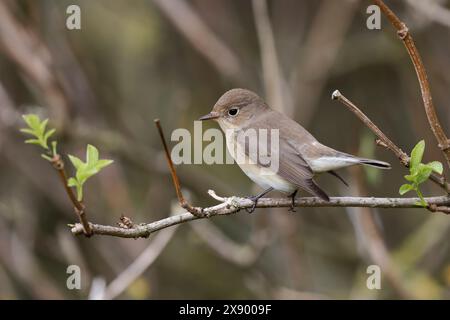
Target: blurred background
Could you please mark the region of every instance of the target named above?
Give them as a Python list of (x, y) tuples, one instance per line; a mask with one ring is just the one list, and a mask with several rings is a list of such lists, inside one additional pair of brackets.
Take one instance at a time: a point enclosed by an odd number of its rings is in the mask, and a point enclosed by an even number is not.
[[(97, 146), (102, 156), (116, 162), (87, 183), (84, 197), (90, 222), (115, 225), (122, 213), (137, 223), (154, 221), (181, 212), (152, 119), (160, 118), (167, 137), (176, 127), (193, 131), (193, 121), (209, 111), (222, 93), (233, 87), (245, 87), (262, 95), (269, 104), (294, 118), (324, 143), (339, 150), (390, 162), (394, 169), (382, 172), (355, 168), (339, 172), (352, 186), (348, 188), (331, 176), (319, 177), (321, 186), (331, 195), (395, 197), (407, 171), (389, 151), (375, 146), (373, 134), (343, 106), (329, 98), (336, 88), (359, 106), (396, 143), (408, 153), (421, 138), (427, 142), (424, 161), (443, 160), (426, 119), (414, 70), (406, 51), (391, 25), (382, 17), (381, 30), (368, 30), (366, 26), (368, 1), (321, 0), (242, 1), (234, 0), (78, 0), (0, 0), (0, 299), (114, 299), (208, 299), (406, 299), (411, 298), (450, 299), (450, 218), (442, 214), (432, 214), (425, 210), (352, 208), (300, 208), (293, 214), (283, 209), (258, 209), (251, 215), (245, 213), (191, 222), (157, 232), (148, 239), (123, 239), (105, 236), (73, 236), (67, 226), (78, 220), (52, 166), (40, 157), (38, 147), (24, 144), (21, 114), (33, 112), (50, 119), (50, 127), (56, 127), (60, 153), (83, 157), (87, 143)], [(436, 108), (446, 132), (450, 132), (449, 94), (450, 82), (450, 1), (387, 1), (412, 32), (427, 69)], [(218, 203), (205, 193), (211, 188), (223, 196), (248, 196), (260, 190), (234, 165), (181, 165), (177, 167), (182, 186), (194, 205), (207, 206)], [(66, 29), (67, 7), (73, 3), (81, 7), (81, 30)], [(379, 265), (382, 273), (381, 291), (366, 288), (368, 265)], [(81, 290), (69, 290), (66, 285), (68, 265), (79, 265), (81, 272)], [(439, 195), (443, 192), (428, 182), (422, 190), (425, 195)], [(204, 128), (217, 127), (214, 123), (204, 123)], [(74, 173), (66, 157), (67, 171)]]

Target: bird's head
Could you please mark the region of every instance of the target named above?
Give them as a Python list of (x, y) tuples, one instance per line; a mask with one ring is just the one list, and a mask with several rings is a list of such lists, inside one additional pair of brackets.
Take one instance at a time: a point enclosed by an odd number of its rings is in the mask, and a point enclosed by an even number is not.
[(243, 127), (252, 118), (269, 108), (263, 100), (254, 92), (244, 89), (231, 89), (223, 94), (215, 104), (211, 112), (198, 119), (201, 120), (216, 120), (222, 128), (230, 128), (234, 129)]

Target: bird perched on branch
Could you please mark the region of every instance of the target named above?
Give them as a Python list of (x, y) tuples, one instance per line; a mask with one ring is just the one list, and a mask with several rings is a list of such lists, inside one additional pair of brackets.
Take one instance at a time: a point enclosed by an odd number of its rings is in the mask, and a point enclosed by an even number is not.
[[(292, 199), (291, 211), (294, 209), (295, 197), (299, 189), (303, 190), (328, 202), (330, 197), (313, 181), (316, 174), (327, 172), (339, 178), (342, 182), (347, 183), (334, 171), (341, 168), (359, 164), (385, 169), (390, 169), (390, 164), (382, 161), (357, 157), (331, 148), (322, 144), (302, 126), (285, 115), (272, 109), (255, 93), (245, 89), (232, 89), (223, 94), (216, 103), (210, 113), (200, 118), (199, 120), (215, 120), (226, 134), (227, 149), (247, 176), (265, 190), (256, 196), (248, 197), (255, 203), (249, 212), (254, 212), (258, 199), (274, 189), (288, 194)], [(267, 157), (277, 163), (267, 163), (261, 155), (264, 150)], [(260, 132), (276, 133), (269, 140), (267, 134), (263, 140)], [(252, 141), (250, 132), (257, 135), (257, 139)], [(276, 144), (277, 148), (273, 148)]]

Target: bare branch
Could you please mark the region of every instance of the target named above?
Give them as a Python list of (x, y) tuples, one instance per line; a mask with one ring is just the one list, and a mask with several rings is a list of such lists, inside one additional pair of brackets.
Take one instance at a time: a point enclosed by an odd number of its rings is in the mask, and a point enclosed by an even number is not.
[(410, 57), (415, 69), (418, 80), (420, 85), (421, 93), (427, 118), (434, 135), (435, 135), (439, 147), (442, 151), (447, 162), (448, 167), (450, 168), (450, 141), (442, 128), (433, 103), (429, 84), (426, 71), (419, 53), (415, 45), (412, 37), (405, 23), (399, 19), (391, 9), (381, 0), (374, 0), (374, 3), (379, 6), (381, 10), (386, 16), (392, 25), (397, 29), (397, 33), (404, 45)]
[[(222, 198), (223, 202), (214, 206), (201, 209), (204, 215), (200, 216), (196, 216), (188, 212), (173, 216), (147, 224), (140, 224), (134, 228), (128, 229), (110, 226), (95, 224), (91, 224), (93, 234), (114, 236), (128, 238), (148, 237), (153, 232), (178, 224), (198, 219), (234, 214), (243, 209), (252, 207), (253, 203), (250, 199), (237, 197), (231, 197), (227, 198)], [(424, 208), (416, 204), (421, 200), (418, 198), (386, 198), (364, 197), (332, 197), (329, 202), (324, 201), (316, 197), (296, 198), (295, 207), (360, 207), (383, 208), (411, 208), (422, 209)], [(258, 200), (257, 208), (276, 208), (284, 207), (289, 208), (292, 201), (288, 198), (262, 198)], [(450, 206), (450, 196), (426, 197), (425, 201), (431, 205), (442, 206)], [(71, 230), (73, 234), (77, 235), (83, 232), (82, 225), (76, 224)]]
[(83, 230), (84, 234), (88, 237), (92, 235), (91, 227), (87, 219), (85, 206), (82, 202), (78, 201), (72, 189), (68, 186), (68, 182), (67, 175), (64, 168), (64, 163), (60, 155), (58, 153), (52, 157), (52, 165), (57, 171), (61, 181), (63, 183), (65, 191), (74, 206), (74, 210), (78, 216), (81, 224), (83, 226)]
[(410, 159), (408, 155), (402, 150), (398, 147), (377, 127), (357, 106), (349, 100), (336, 89), (332, 94), (332, 99), (337, 100), (342, 103), (360, 119), (382, 142), (385, 147), (393, 152), (404, 166), (408, 166)]
[(185, 209), (189, 212), (197, 216), (203, 216), (202, 208), (192, 206), (187, 202), (183, 196), (180, 185), (178, 177), (173, 163), (170, 154), (162, 129), (159, 118), (154, 120), (154, 121), (159, 133), (164, 149), (166, 158), (171, 174), (173, 182), (179, 202), (181, 207)]
[[(362, 121), (378, 138), (376, 141), (377, 145), (383, 146), (394, 153), (400, 161), (405, 167), (409, 167), (410, 157), (387, 137), (355, 104), (343, 95), (336, 89), (332, 94), (332, 99), (337, 100), (342, 103)], [(429, 179), (442, 188), (449, 194), (450, 188), (450, 184), (446, 182), (444, 176), (436, 174), (432, 174)]]

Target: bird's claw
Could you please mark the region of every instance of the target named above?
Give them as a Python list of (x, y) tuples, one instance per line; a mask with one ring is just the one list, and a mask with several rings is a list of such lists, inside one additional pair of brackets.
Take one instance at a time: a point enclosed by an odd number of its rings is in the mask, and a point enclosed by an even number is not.
[(289, 209), (287, 210), (290, 212), (296, 212), (295, 207), (295, 199), (297, 192), (297, 190), (289, 196), (291, 199), (291, 204)]
[(246, 212), (250, 214), (254, 212), (255, 211), (258, 200), (258, 197), (254, 196), (249, 196), (251, 197), (245, 197), (248, 199), (254, 202), (253, 203), (253, 204), (251, 208), (245, 208)]

